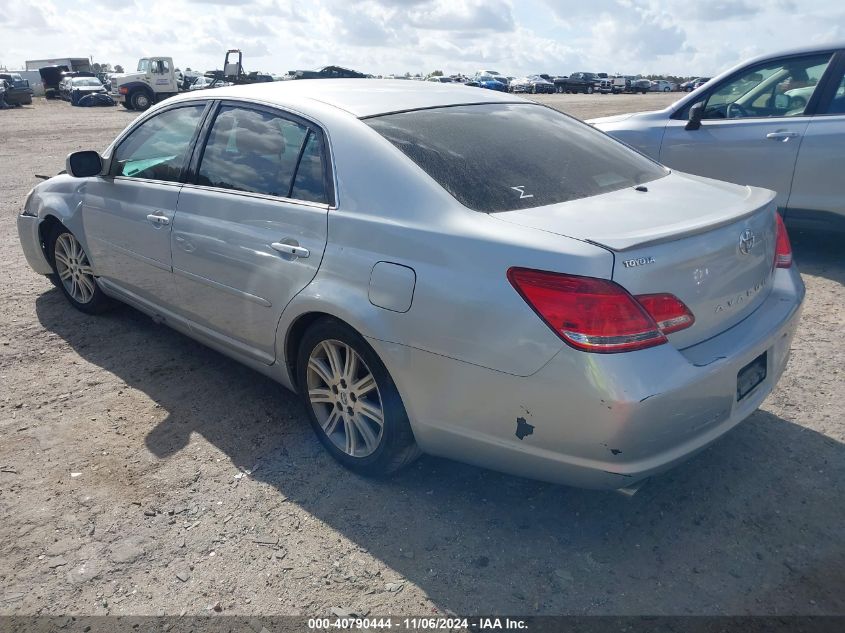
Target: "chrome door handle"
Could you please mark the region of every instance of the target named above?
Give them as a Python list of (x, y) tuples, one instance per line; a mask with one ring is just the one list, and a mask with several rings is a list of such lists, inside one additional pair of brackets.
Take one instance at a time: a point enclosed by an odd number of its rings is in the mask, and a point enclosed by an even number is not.
[(795, 132), (774, 132), (766, 134), (766, 138), (772, 140), (777, 140), (786, 141), (791, 138), (795, 138), (799, 136), (799, 134)]
[(297, 245), (280, 242), (274, 242), (269, 246), (278, 252), (302, 258), (308, 258), (311, 252), (306, 248)]
[(162, 226), (170, 224), (170, 219), (161, 212), (159, 211), (152, 214), (149, 214), (146, 216), (147, 220), (157, 225), (162, 225)]

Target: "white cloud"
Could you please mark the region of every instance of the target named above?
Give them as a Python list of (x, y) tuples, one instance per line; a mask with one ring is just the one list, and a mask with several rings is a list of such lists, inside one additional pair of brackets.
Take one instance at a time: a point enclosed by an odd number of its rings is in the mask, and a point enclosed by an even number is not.
[(2, 4), (0, 26), (0, 64), (21, 67), (26, 59), (93, 55), (96, 60), (133, 68), (139, 57), (152, 54), (172, 55), (178, 66), (207, 69), (220, 68), (226, 48), (242, 48), (246, 69), (275, 72), (337, 64), (375, 73), (426, 72), (435, 68), (450, 72), (470, 73), (481, 67), (493, 67), (512, 75), (534, 72), (566, 73), (581, 70), (634, 73), (661, 72), (692, 75), (711, 74), (754, 54), (845, 37), (845, 7), (840, 0), (817, 0), (811, 4), (787, 0), (595, 0), (312, 0), (308, 3), (291, 0), (126, 0), (116, 4), (109, 0), (34, 0)]

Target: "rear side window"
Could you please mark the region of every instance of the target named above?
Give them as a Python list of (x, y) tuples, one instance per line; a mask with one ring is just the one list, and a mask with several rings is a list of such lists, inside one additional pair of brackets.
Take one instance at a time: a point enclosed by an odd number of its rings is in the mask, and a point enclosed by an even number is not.
[(317, 185), (323, 184), (323, 166), (320, 145), (310, 141), (316, 137), (309, 128), (299, 123), (267, 112), (232, 106), (224, 106), (216, 117), (199, 166), (197, 184), (241, 191), (312, 201), (325, 202), (325, 190)]
[(397, 147), (460, 202), (471, 209), (484, 212), (496, 212), (543, 206), (583, 198), (642, 184), (666, 175), (669, 171), (589, 126), (549, 108), (532, 104), (487, 104), (439, 108), (373, 117), (364, 121)]
[(206, 104), (200, 104), (166, 111), (143, 122), (122, 141), (115, 152), (112, 170), (113, 175), (126, 177), (178, 182), (198, 124)]
[(290, 198), (326, 204), (328, 203), (325, 184), (321, 144), (315, 132), (309, 132), (308, 138), (304, 147)]

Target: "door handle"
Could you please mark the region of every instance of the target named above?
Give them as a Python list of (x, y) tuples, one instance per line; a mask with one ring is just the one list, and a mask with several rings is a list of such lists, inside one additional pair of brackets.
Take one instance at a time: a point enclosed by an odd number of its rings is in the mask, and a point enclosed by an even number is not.
[(169, 225), (171, 220), (161, 212), (158, 211), (152, 214), (149, 214), (146, 216), (147, 220), (154, 224), (162, 226)]
[(290, 244), (282, 242), (274, 242), (269, 246), (278, 252), (302, 258), (306, 258), (310, 256), (310, 251), (306, 248), (302, 247), (297, 244)]
[(780, 140), (784, 142), (791, 138), (795, 138), (800, 135), (796, 132), (791, 132), (780, 131), (776, 132), (767, 133), (766, 138), (772, 140)]

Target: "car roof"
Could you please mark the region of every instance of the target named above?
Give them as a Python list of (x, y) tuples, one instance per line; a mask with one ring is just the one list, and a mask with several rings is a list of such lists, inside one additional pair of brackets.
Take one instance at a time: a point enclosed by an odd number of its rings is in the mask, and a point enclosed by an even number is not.
[(508, 94), (468, 87), (458, 83), (424, 82), (401, 80), (355, 79), (306, 79), (280, 82), (271, 82), (225, 87), (214, 90), (214, 98), (254, 99), (267, 103), (287, 107), (299, 106), (308, 101), (333, 106), (360, 118), (395, 112), (467, 104), (528, 102), (524, 99)]

